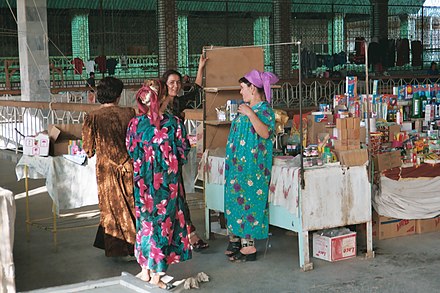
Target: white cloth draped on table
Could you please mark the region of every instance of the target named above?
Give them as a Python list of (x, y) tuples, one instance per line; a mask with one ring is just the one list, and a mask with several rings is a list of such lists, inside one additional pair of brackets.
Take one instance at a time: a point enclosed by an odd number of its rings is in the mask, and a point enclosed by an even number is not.
[(15, 292), (15, 271), (13, 259), (14, 228), (15, 224), (16, 211), (14, 195), (11, 191), (4, 189), (0, 187), (0, 292)]
[(274, 165), (272, 168), (271, 178), (269, 192), (269, 202), (273, 202), (273, 205), (277, 205), (285, 207), (288, 211), (298, 217), (298, 198), (299, 190), (298, 192), (299, 182), (299, 174), (300, 168), (292, 166), (280, 166)]
[(225, 173), (224, 175), (225, 167), (225, 159), (224, 157), (220, 157), (208, 156), (206, 165), (207, 171), (207, 182), (213, 184), (217, 184), (224, 185), (225, 183)]
[[(298, 185), (299, 167), (283, 164), (281, 165), (276, 165), (272, 166), (272, 170), (269, 195), (269, 201), (276, 205), (282, 206), (288, 210), (292, 214), (298, 215)], [(205, 164), (207, 183), (213, 184), (224, 185), (225, 183), (225, 157), (210, 156), (206, 155), (205, 160)]]
[(61, 156), (53, 157), (22, 156), (16, 167), (17, 180), (25, 179), (24, 167), (28, 165), (28, 178), (35, 179), (46, 178), (46, 184), (47, 190), (53, 201), (58, 215), (60, 209), (72, 209), (84, 206), (98, 204), (97, 186), (95, 166), (96, 162), (96, 157), (89, 158), (86, 165), (80, 165), (72, 162), (66, 159)]
[(374, 193), (374, 197), (372, 202), (375, 209), (379, 214), (387, 217), (391, 217), (399, 219), (425, 219), (434, 217), (440, 214), (440, 198), (439, 194), (440, 186), (440, 177), (428, 178), (410, 178), (397, 180), (393, 180), (381, 175), (381, 188)]

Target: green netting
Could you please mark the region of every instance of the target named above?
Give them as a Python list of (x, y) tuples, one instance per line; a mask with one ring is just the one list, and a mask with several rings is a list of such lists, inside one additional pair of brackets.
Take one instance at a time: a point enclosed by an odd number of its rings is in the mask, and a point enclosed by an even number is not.
[(89, 35), (88, 18), (88, 14), (75, 14), (72, 19), (71, 25), (72, 37), (72, 54), (74, 57), (78, 57), (84, 60), (88, 60), (90, 56), (89, 51)]

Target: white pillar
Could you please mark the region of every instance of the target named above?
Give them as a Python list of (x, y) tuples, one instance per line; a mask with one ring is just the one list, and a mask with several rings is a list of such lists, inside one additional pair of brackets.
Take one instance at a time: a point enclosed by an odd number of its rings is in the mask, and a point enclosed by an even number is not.
[(47, 25), (47, 0), (21, 0), (17, 1), (18, 29), (19, 60), (20, 64), (21, 90), (21, 99), (27, 101), (50, 101), (50, 83), (49, 60), (48, 46)]

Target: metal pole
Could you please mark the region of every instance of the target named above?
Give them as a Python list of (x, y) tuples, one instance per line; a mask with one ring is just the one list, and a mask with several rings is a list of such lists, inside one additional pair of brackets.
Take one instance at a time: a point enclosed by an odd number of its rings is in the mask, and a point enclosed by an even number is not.
[(301, 188), (304, 189), (305, 187), (304, 174), (303, 153), (303, 139), (304, 135), (303, 130), (302, 106), (302, 83), (301, 62), (301, 44), (299, 41), (298, 46), (298, 72), (299, 80), (298, 78), (299, 86), (299, 104), (300, 126), (300, 144), (299, 148), (300, 152), (300, 180)]

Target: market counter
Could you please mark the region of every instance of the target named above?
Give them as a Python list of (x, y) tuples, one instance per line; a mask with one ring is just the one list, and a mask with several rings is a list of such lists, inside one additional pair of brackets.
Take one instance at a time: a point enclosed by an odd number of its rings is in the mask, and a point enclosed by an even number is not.
[(438, 193), (440, 189), (440, 164), (428, 164), (424, 163), (418, 166), (392, 168), (383, 172), (380, 178), (380, 184), (375, 191), (372, 203), (376, 211), (381, 215), (398, 219), (426, 219), (435, 217), (440, 214), (440, 197)]
[[(337, 164), (326, 165), (322, 167), (315, 167), (304, 170), (305, 190), (301, 189), (299, 182), (299, 174), (300, 168), (282, 162), (272, 167), (269, 200), (269, 223), (275, 226), (298, 232), (299, 252), (299, 259), (300, 267), (305, 271), (313, 269), (313, 264), (310, 260), (309, 245), (309, 231), (338, 227), (363, 223), (367, 223), (367, 257), (373, 257), (372, 244), (371, 199), (371, 190), (366, 167), (362, 166), (351, 167), (347, 168)], [(224, 157), (208, 156), (206, 164), (205, 200), (206, 204), (205, 213), (205, 222), (208, 239), (211, 230), (209, 216), (211, 209), (224, 212)]]

